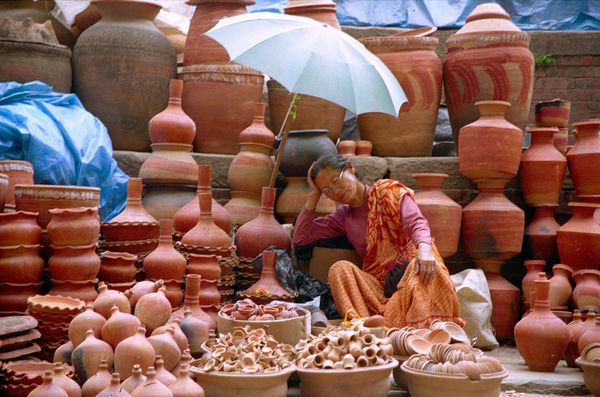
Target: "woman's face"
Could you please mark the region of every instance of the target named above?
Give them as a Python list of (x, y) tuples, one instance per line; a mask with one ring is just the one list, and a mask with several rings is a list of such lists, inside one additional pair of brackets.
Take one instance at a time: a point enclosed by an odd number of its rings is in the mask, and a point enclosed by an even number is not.
[(348, 165), (341, 171), (327, 166), (317, 173), (315, 180), (316, 185), (324, 195), (337, 202), (345, 204), (351, 204), (357, 193), (357, 185), (358, 181), (355, 176), (353, 166)]

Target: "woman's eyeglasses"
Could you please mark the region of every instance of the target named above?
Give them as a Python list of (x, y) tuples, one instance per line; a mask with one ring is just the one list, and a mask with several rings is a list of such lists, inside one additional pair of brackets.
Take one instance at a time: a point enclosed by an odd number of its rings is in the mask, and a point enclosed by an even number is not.
[(343, 168), (339, 175), (339, 176), (332, 180), (332, 181), (328, 187), (324, 188), (321, 190), (322, 194), (328, 195), (335, 191), (336, 191), (342, 186), (342, 182), (343, 174), (345, 170), (345, 168)]

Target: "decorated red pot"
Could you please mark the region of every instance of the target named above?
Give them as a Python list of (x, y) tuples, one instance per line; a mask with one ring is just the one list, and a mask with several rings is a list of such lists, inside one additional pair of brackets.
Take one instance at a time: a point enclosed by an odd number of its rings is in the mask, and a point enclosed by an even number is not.
[(535, 122), (537, 127), (556, 127), (563, 128), (568, 126), (568, 124), (571, 106), (571, 102), (567, 100), (553, 99), (555, 100), (537, 102), (535, 108)]
[(29, 297), (39, 294), (43, 283), (41, 282), (29, 283), (6, 283), (0, 282), (0, 312), (20, 312), (25, 313), (28, 307), (27, 300)]
[(600, 119), (591, 119), (578, 122), (573, 124), (577, 131), (575, 145), (567, 152), (567, 158), (577, 196), (588, 195), (600, 195)]
[(101, 259), (101, 265), (98, 275), (100, 279), (108, 283), (124, 283), (134, 281), (136, 273), (135, 262), (138, 257), (135, 255), (124, 252), (119, 252), (105, 251), (100, 255)]
[(158, 247), (147, 256), (144, 259), (143, 263), (144, 271), (149, 278), (156, 279), (172, 279), (181, 280), (185, 274), (187, 261), (185, 257), (176, 250), (173, 245), (172, 235), (173, 231), (173, 221), (170, 219), (160, 219), (160, 237)]
[(566, 128), (560, 128), (557, 130), (559, 131), (554, 134), (553, 139), (553, 143), (555, 147), (561, 154), (566, 155), (569, 137), (569, 132), (568, 128), (564, 127)]
[(582, 311), (589, 310), (594, 310), (599, 313), (600, 309), (600, 271), (596, 270), (588, 269), (578, 271), (573, 274), (573, 277), (576, 283), (576, 286), (573, 292), (573, 299), (578, 309)]
[(8, 176), (9, 180), (8, 189), (6, 195), (6, 205), (13, 209), (15, 205), (14, 188), (16, 184), (33, 184), (33, 168), (32, 164), (26, 161), (16, 160), (0, 160), (0, 173)]
[[(553, 276), (549, 281), (550, 285), (549, 294), (549, 303), (551, 308), (556, 309), (565, 309), (573, 291), (572, 287), (569, 280), (573, 272), (572, 268), (563, 264), (557, 264), (552, 267)], [(599, 291), (599, 299), (600, 297), (600, 289)]]
[(528, 49), (530, 38), (528, 33), (522, 31), (509, 20), (510, 16), (498, 4), (485, 3), (477, 6), (466, 19), (466, 24), (457, 32), (447, 39), (448, 52), (443, 65), (444, 87), (450, 120), (455, 140), (458, 141), (459, 131), (462, 127), (476, 120), (479, 115), (474, 105), (476, 101), (485, 101), (492, 100), (509, 102), (512, 106), (506, 113), (507, 120), (521, 129), (525, 128), (528, 119), (533, 90), (534, 60), (533, 54)]
[(100, 225), (97, 207), (82, 207), (80, 208), (52, 209), (48, 211), (51, 215), (51, 219), (47, 227), (47, 232), (52, 244), (61, 246), (74, 245), (88, 245), (97, 242), (100, 230)]
[(368, 113), (359, 115), (358, 120), (361, 137), (370, 141), (373, 145), (373, 154), (381, 157), (431, 156), (438, 110), (440, 102), (442, 85), (442, 63), (435, 51), (439, 40), (434, 37), (416, 37), (384, 36), (364, 38), (360, 40), (369, 50), (379, 57), (392, 72), (405, 91), (408, 101), (401, 107), (398, 119), (381, 113)]
[(523, 264), (527, 271), (524, 277), (521, 282), (524, 303), (531, 304), (531, 295), (535, 288), (535, 281), (538, 277), (539, 273), (544, 271), (546, 263), (544, 260), (527, 260), (523, 262)]
[(35, 245), (0, 246), (0, 282), (5, 283), (35, 283), (40, 281), (44, 267), (44, 260), (39, 256), (40, 244)]
[(541, 204), (539, 205), (534, 205), (534, 210), (533, 217), (529, 225), (525, 228), (524, 243), (524, 247), (528, 258), (541, 259), (551, 264), (558, 262), (558, 254), (556, 238), (556, 233), (560, 226), (555, 219), (554, 214), (557, 204)]
[(26, 245), (31, 245), (40, 244), (42, 231), (41, 227), (37, 224), (37, 213), (22, 211), (18, 211), (13, 213), (0, 213), (0, 246), (10, 246), (23, 244)]
[(575, 270), (593, 269), (598, 267), (600, 263), (600, 224), (594, 221), (593, 216), (595, 211), (600, 208), (600, 204), (588, 203), (572, 202), (568, 204), (572, 210), (573, 214), (572, 218), (558, 229), (557, 234), (557, 238), (558, 250), (561, 262), (570, 266)]
[(566, 171), (567, 159), (554, 147), (553, 138), (554, 134), (558, 132), (557, 128), (549, 127), (543, 128), (528, 128), (527, 130), (531, 135), (531, 146), (522, 155), (519, 171), (519, 179), (524, 199), (527, 204), (539, 204), (558, 203), (558, 201)]
[(462, 211), (461, 206), (456, 203), (447, 196), (442, 190), (442, 185), (449, 175), (441, 173), (418, 173), (410, 175), (417, 181), (418, 189), (414, 195), (414, 199), (422, 213), (428, 221), (432, 236), (435, 240), (436, 246), (443, 258), (448, 257), (456, 253), (458, 245), (460, 234)]
[(99, 257), (96, 253), (96, 243), (79, 246), (64, 246), (52, 245), (53, 253), (48, 262), (48, 268), (53, 279), (61, 280), (80, 281), (95, 279), (99, 271), (101, 262)]
[(196, 127), (193, 121), (183, 110), (181, 104), (181, 100), (183, 88), (183, 80), (171, 79), (169, 86), (169, 98), (167, 107), (161, 112), (154, 116), (149, 123), (148, 130), (152, 144), (163, 143), (171, 143), (191, 145), (195, 135)]

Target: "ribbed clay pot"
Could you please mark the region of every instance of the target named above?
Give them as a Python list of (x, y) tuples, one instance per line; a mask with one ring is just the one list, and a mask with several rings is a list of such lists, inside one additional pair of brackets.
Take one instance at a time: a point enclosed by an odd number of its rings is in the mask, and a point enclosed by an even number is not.
[[(287, 185), (278, 198), (275, 209), (277, 214), (281, 216), (285, 223), (293, 223), (296, 217), (302, 209), (306, 201), (306, 197), (310, 192), (310, 188), (306, 180), (306, 175), (302, 177), (286, 177)], [(322, 194), (315, 209), (317, 216), (321, 216), (329, 214), (335, 211), (336, 207), (336, 202)]]
[(556, 233), (560, 226), (555, 219), (554, 215), (557, 204), (541, 204), (539, 205), (534, 205), (534, 211), (532, 220), (525, 229), (524, 238), (524, 248), (529, 258), (545, 260), (547, 263), (552, 264), (558, 262), (558, 253), (556, 237)]
[(527, 130), (531, 135), (531, 146), (522, 155), (519, 171), (519, 180), (524, 199), (527, 204), (541, 204), (558, 203), (558, 201), (566, 171), (567, 159), (554, 147), (553, 140), (553, 135), (559, 131), (555, 128), (548, 127), (544, 128), (528, 128)]
[(553, 277), (549, 279), (550, 286), (549, 293), (549, 304), (552, 309), (566, 309), (573, 290), (569, 280), (573, 272), (572, 268), (563, 264), (557, 264), (552, 267)]
[(42, 231), (36, 220), (38, 215), (37, 213), (22, 211), (18, 211), (13, 213), (0, 213), (0, 246), (29, 245), (33, 245), (40, 244)]
[(524, 277), (521, 282), (521, 284), (523, 295), (523, 299), (525, 303), (531, 304), (531, 296), (535, 289), (535, 281), (538, 277), (539, 273), (544, 271), (546, 263), (544, 260), (526, 260), (523, 264), (526, 269), (526, 273)]
[(539, 277), (535, 282), (535, 305), (532, 312), (521, 320), (515, 327), (515, 341), (520, 352), (531, 371), (553, 372), (556, 366), (565, 353), (569, 340), (569, 331), (567, 325), (550, 311), (550, 307), (548, 299), (549, 289), (549, 282), (546, 278), (545, 273), (539, 273)]
[(72, 363), (78, 378), (81, 382), (85, 382), (97, 372), (99, 368), (101, 360), (106, 360), (109, 368), (112, 368), (113, 362), (113, 349), (109, 344), (94, 336), (94, 331), (90, 329), (86, 333), (84, 341), (74, 348), (72, 355)]
[(327, 154), (338, 155), (337, 150), (332, 141), (326, 138), (327, 130), (320, 129), (318, 130), (295, 130), (289, 132), (289, 136), (283, 152), (283, 157), (279, 170), (287, 177), (306, 177), (308, 170), (313, 162), (323, 155)]
[(104, 283), (100, 283), (98, 288), (99, 294), (93, 304), (94, 311), (102, 315), (106, 319), (110, 318), (112, 311), (112, 307), (116, 305), (122, 313), (130, 313), (132, 312), (131, 308), (132, 306), (128, 298), (125, 294), (115, 290), (110, 290)]
[(471, 179), (510, 179), (516, 175), (520, 164), (523, 138), (523, 132), (504, 118), (505, 113), (510, 108), (510, 103), (502, 101), (489, 101), (477, 101), (475, 104), (479, 110), (480, 116), (477, 120), (461, 128), (458, 141), (459, 161), (459, 170), (462, 174)]
[(115, 349), (120, 342), (129, 337), (133, 336), (141, 325), (141, 323), (138, 318), (130, 314), (120, 312), (117, 306), (113, 306), (111, 309), (111, 315), (104, 324), (101, 330), (101, 338), (106, 342), (114, 349)]
[(53, 279), (61, 280), (78, 281), (92, 280), (96, 278), (101, 264), (100, 258), (96, 253), (96, 242), (88, 245), (74, 246), (62, 246), (52, 245), (53, 253), (48, 262), (48, 268)]
[(565, 100), (556, 99), (549, 101), (541, 101), (536, 103), (535, 108), (535, 122), (537, 127), (556, 127), (563, 128), (568, 126), (571, 106), (571, 101)]
[(448, 257), (456, 253), (460, 236), (460, 231), (462, 212), (461, 206), (456, 203), (445, 194), (442, 190), (442, 185), (449, 175), (438, 173), (419, 173), (412, 174), (412, 178), (416, 180), (418, 188), (414, 195), (414, 199), (422, 213), (428, 221), (432, 237), (435, 239), (436, 246), (443, 258)]
[(181, 243), (189, 246), (200, 247), (212, 247), (225, 248), (231, 246), (231, 239), (228, 234), (215, 224), (212, 214), (212, 194), (209, 192), (198, 193), (199, 205), (199, 217), (195, 226), (182, 236)]
[(126, 379), (132, 375), (134, 364), (139, 364), (145, 373), (153, 364), (155, 355), (154, 349), (145, 336), (146, 329), (140, 326), (135, 334), (119, 343), (115, 350), (115, 370), (122, 379)]
[(72, 319), (69, 324), (69, 328), (68, 332), (69, 338), (73, 345), (73, 347), (77, 347), (85, 338), (87, 330), (90, 329), (93, 331), (96, 338), (101, 338), (101, 331), (107, 320), (101, 315), (93, 310), (93, 306), (91, 302), (88, 302), (85, 311), (79, 314)]
[(185, 257), (174, 248), (172, 236), (173, 230), (173, 221), (170, 219), (160, 219), (160, 233), (159, 244), (157, 248), (144, 258), (143, 265), (145, 274), (152, 279), (160, 279), (169, 280), (173, 279), (182, 280), (185, 274), (187, 261)]
[(0, 282), (7, 283), (34, 283), (40, 281), (44, 267), (44, 260), (39, 256), (40, 247), (39, 243), (34, 245), (0, 246)]
[(165, 294), (166, 288), (163, 286), (153, 293), (146, 294), (139, 299), (135, 307), (135, 314), (150, 333), (155, 329), (167, 322), (171, 314), (172, 307)]
[(572, 176), (576, 194), (580, 197), (583, 195), (600, 195), (600, 119), (592, 119), (573, 123), (577, 131), (575, 145), (567, 152), (567, 158), (570, 172)]
[[(169, 81), (176, 76), (176, 54), (166, 36), (152, 23), (162, 7), (158, 4), (150, 2), (127, 2), (111, 0), (97, 0), (92, 3), (102, 13), (102, 19), (81, 34), (73, 51), (74, 91), (88, 110), (98, 117), (106, 126), (115, 150), (148, 151), (150, 143), (148, 132), (148, 123), (152, 117), (163, 110), (167, 106)], [(137, 106), (143, 102), (144, 107)]]
[(33, 184), (33, 165), (27, 161), (15, 160), (0, 160), (0, 173), (9, 176), (9, 183), (6, 198), (6, 206), (13, 208), (15, 205), (14, 188), (16, 184)]
[(138, 257), (135, 255), (124, 252), (119, 252), (105, 251), (100, 255), (101, 261), (101, 265), (98, 275), (101, 280), (110, 283), (124, 283), (134, 281), (136, 273), (135, 262)]
[(53, 382), (53, 378), (52, 371), (45, 371), (43, 377), (43, 383), (37, 387), (27, 395), (33, 397), (69, 397), (66, 391), (58, 385)]
[(573, 299), (578, 309), (583, 311), (588, 310), (595, 310), (596, 312), (600, 311), (600, 271), (588, 269), (578, 271), (573, 274), (573, 277), (576, 283), (576, 287), (573, 291)]
[(43, 281), (39, 282), (29, 283), (4, 283), (0, 282), (0, 312), (18, 312), (25, 313), (28, 308), (27, 298), (39, 294), (42, 287)]
[(102, 361), (97, 372), (83, 383), (82, 388), (82, 397), (96, 397), (99, 393), (105, 389), (110, 386), (111, 378), (112, 378), (111, 374), (112, 366), (110, 369), (105, 360)]
[(148, 367), (147, 378), (141, 385), (134, 389), (132, 393), (132, 397), (173, 397), (173, 393), (158, 379), (154, 367)]
[(98, 237), (100, 230), (100, 223), (97, 208), (82, 207), (78, 208), (54, 209), (49, 210), (51, 217), (50, 221), (47, 226), (47, 232), (52, 244), (62, 246), (83, 246), (98, 242)]
[(600, 208), (600, 204), (572, 202), (568, 204), (572, 210), (573, 214), (572, 218), (558, 229), (557, 234), (557, 240), (558, 250), (561, 262), (570, 266), (575, 270), (579, 270), (595, 268), (600, 264), (600, 224), (594, 221), (593, 217), (596, 210)]
[[(197, 166), (197, 186), (194, 198), (178, 210), (175, 214), (173, 220), (175, 232), (182, 234), (186, 233), (197, 224), (200, 212), (198, 198), (199, 193), (211, 192), (212, 165), (208, 164), (201, 164)], [(228, 234), (231, 232), (232, 225), (232, 221), (228, 211), (213, 198), (212, 201), (212, 213), (214, 222), (224, 231)]]
[(358, 120), (361, 138), (368, 140), (373, 144), (373, 155), (385, 157), (408, 157), (431, 156), (438, 110), (440, 102), (442, 85), (442, 63), (435, 51), (439, 40), (434, 37), (402, 37), (401, 36), (368, 37), (360, 40), (371, 52), (378, 56), (392, 72), (405, 91), (408, 101), (401, 107), (398, 119), (381, 113), (368, 113), (359, 115)]
[(192, 155), (192, 144), (170, 143), (151, 143), (152, 153), (148, 159), (144, 161), (139, 171), (139, 176), (143, 181), (146, 186), (154, 184), (183, 185), (196, 185), (196, 177), (195, 172), (197, 165)]
[[(184, 315), (187, 310), (191, 310), (192, 316), (206, 324), (206, 329), (216, 329), (216, 322), (200, 307), (199, 298), (201, 287), (201, 276), (196, 274), (188, 274), (186, 277), (186, 285), (184, 302), (183, 306), (176, 311), (172, 313), (170, 319), (173, 320), (178, 318), (183, 319)], [(189, 340), (189, 336), (184, 329), (183, 321), (182, 319), (181, 327)]]
[(169, 86), (169, 98), (167, 107), (151, 119), (148, 126), (148, 131), (152, 144), (169, 143), (191, 145), (194, 139), (196, 127), (193, 121), (183, 110), (181, 104), (181, 100), (183, 89), (183, 80), (171, 79)]
[(459, 130), (464, 126), (478, 119), (478, 112), (474, 105), (476, 101), (496, 100), (509, 102), (512, 106), (506, 113), (507, 120), (521, 129), (525, 128), (528, 119), (533, 90), (534, 74), (534, 57), (528, 48), (530, 39), (529, 34), (522, 31), (509, 20), (510, 16), (499, 5), (487, 3), (476, 7), (466, 19), (466, 24), (458, 31), (446, 40), (448, 51), (443, 67), (444, 89), (451, 124), (455, 140), (459, 142)]

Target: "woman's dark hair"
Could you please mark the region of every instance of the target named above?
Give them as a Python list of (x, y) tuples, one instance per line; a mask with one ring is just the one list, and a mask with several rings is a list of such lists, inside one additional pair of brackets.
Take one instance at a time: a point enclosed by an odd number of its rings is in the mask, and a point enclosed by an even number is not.
[(346, 156), (340, 155), (335, 155), (327, 154), (320, 157), (315, 163), (311, 170), (310, 175), (311, 180), (315, 180), (317, 174), (322, 170), (327, 167), (329, 167), (333, 169), (341, 172), (346, 166), (348, 160)]

